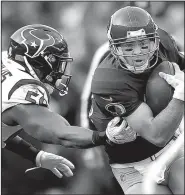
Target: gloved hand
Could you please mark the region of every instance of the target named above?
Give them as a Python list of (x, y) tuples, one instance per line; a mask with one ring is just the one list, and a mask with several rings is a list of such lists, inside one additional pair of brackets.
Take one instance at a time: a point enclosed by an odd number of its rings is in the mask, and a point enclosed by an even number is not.
[(159, 73), (160, 77), (161, 77), (169, 84), (175, 89), (173, 96), (173, 98), (174, 98), (184, 101), (184, 72), (180, 70), (179, 66), (175, 63), (172, 63), (175, 69), (175, 75), (171, 75), (161, 72)]
[[(107, 141), (112, 141), (108, 143), (111, 144), (111, 142), (112, 142), (116, 144), (122, 144), (133, 141), (135, 140), (137, 136), (136, 132), (134, 132), (132, 128), (128, 126), (128, 125), (127, 121), (124, 118), (116, 117), (110, 121), (107, 126), (106, 131), (106, 135), (109, 140)], [(118, 125), (118, 124), (122, 118), (122, 121), (120, 125)]]
[(25, 173), (34, 169), (40, 168), (44, 168), (49, 170), (53, 172), (57, 177), (62, 178), (63, 174), (68, 177), (74, 176), (73, 175), (73, 173), (71, 169), (73, 169), (75, 168), (73, 164), (68, 160), (66, 158), (62, 157), (61, 156), (46, 152), (42, 151), (41, 151), (37, 154), (36, 159), (36, 163), (37, 167), (29, 169), (27, 169)]

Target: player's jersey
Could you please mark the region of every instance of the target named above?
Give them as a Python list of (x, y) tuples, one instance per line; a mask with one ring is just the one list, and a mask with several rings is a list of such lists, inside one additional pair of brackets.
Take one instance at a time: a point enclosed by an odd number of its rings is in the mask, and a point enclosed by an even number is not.
[[(164, 31), (160, 30), (159, 33), (161, 41), (158, 61), (156, 66), (143, 73), (139, 74), (135, 74), (125, 69), (120, 68), (119, 63), (109, 51), (106, 56), (105, 55), (95, 72), (93, 77), (91, 90), (92, 94), (92, 104), (91, 109), (89, 114), (90, 118), (94, 125), (97, 130), (101, 131), (105, 131), (107, 126), (108, 122), (116, 116), (120, 116), (125, 117), (131, 114), (139, 107), (141, 103), (145, 101), (144, 97), (146, 86), (147, 81), (153, 69), (163, 61), (167, 60), (168, 61), (175, 62), (180, 65), (181, 69), (183, 69), (184, 63), (183, 59), (179, 55), (177, 48), (172, 38)], [(139, 136), (137, 136), (135, 140), (131, 142), (125, 144), (112, 146), (110, 148), (108, 145), (106, 149), (111, 162), (124, 163), (129, 162), (133, 162), (137, 161), (142, 160), (158, 152), (161, 148), (156, 146)], [(153, 60), (157, 59), (155, 55)]]
[[(6, 52), (2, 52), (2, 74), (1, 78), (2, 88), (2, 113), (6, 110), (10, 108), (19, 104), (37, 104), (43, 106), (48, 106), (50, 96), (45, 86), (38, 80), (37, 80), (27, 73), (23, 67), (17, 63), (7, 58), (7, 56)], [(2, 134), (3, 140), (7, 139), (9, 135), (10, 135), (14, 132), (16, 132), (18, 128), (16, 125), (15, 129), (13, 126), (9, 127), (7, 125), (3, 124), (2, 125)]]

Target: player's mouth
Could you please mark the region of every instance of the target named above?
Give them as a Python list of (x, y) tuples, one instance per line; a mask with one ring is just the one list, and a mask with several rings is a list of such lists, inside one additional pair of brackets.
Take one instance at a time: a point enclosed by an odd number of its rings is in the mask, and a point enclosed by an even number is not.
[(135, 58), (134, 63), (138, 64), (142, 64), (146, 62), (145, 61), (144, 59), (136, 59)]
[(135, 59), (135, 62), (140, 63), (144, 60), (137, 59), (136, 61)]
[(134, 65), (139, 67), (140, 66), (144, 65), (146, 61), (145, 59), (135, 59), (134, 61)]

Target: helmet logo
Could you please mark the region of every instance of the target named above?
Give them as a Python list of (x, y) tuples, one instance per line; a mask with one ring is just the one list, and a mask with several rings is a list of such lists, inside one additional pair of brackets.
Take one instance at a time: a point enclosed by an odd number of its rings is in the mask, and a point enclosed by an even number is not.
[[(24, 44), (27, 50), (25, 54), (30, 57), (33, 58), (37, 57), (39, 54), (43, 52), (46, 48), (54, 45), (55, 41), (55, 40), (51, 35), (47, 34), (46, 34), (48, 37), (48, 39), (42, 39), (33, 34), (33, 32), (35, 32), (39, 31), (38, 29), (30, 28), (28, 28), (21, 32), (21, 35), (23, 39), (22, 43)], [(34, 48), (35, 49), (31, 49), (30, 46)], [(38, 48), (36, 51), (35, 48)]]
[(141, 29), (137, 31), (127, 31), (127, 38), (135, 37), (147, 35), (146, 34), (144, 29)]

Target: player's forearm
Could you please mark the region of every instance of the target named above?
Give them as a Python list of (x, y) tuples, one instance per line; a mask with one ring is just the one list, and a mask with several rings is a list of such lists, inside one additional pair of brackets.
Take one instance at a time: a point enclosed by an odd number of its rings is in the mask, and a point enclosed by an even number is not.
[(179, 136), (175, 141), (167, 150), (167, 151), (164, 152), (159, 159), (158, 162), (159, 163), (162, 165), (166, 165), (168, 167), (171, 163), (172, 162), (176, 159), (179, 154), (180, 153), (181, 153), (184, 147), (184, 131), (183, 133), (179, 135)]
[(67, 127), (66, 128), (64, 133), (63, 133), (61, 137), (62, 145), (66, 146), (64, 147), (77, 148), (90, 148), (101, 145), (104, 145), (106, 141), (105, 132), (97, 132), (81, 127), (73, 126), (69, 126)]
[[(47, 108), (35, 105), (28, 106), (24, 105), (21, 105), (14, 108), (14, 119), (18, 124), (20, 124), (24, 131), (36, 139), (42, 142), (50, 144), (61, 145), (69, 147), (78, 148), (87, 148), (97, 146), (103, 144), (102, 140), (101, 142), (103, 136), (98, 134), (97, 136), (93, 136), (96, 134), (91, 131), (91, 130), (80, 127), (74, 126), (70, 126), (63, 117), (56, 113), (54, 113), (47, 109)], [(15, 117), (16, 116), (21, 116), (19, 117)]]
[(65, 147), (76, 148), (88, 148), (96, 146), (92, 143), (93, 131), (81, 127), (73, 126), (69, 126), (67, 127), (66, 127), (61, 137), (62, 143)]
[(150, 130), (153, 132), (153, 136), (156, 141), (157, 142), (162, 145), (165, 145), (170, 139), (173, 136), (181, 121), (184, 113), (184, 102), (180, 100), (174, 99), (172, 99), (172, 100), (165, 109), (154, 118), (153, 119), (151, 122), (150, 126)]
[(82, 148), (82, 149), (94, 147), (101, 145), (104, 145), (106, 141), (105, 133), (99, 132), (95, 132), (91, 130), (82, 127), (74, 126), (62, 126), (58, 125), (57, 127), (55, 126), (49, 125), (44, 127), (40, 126), (34, 129), (33, 133), (30, 133), (31, 136), (40, 141), (45, 143), (52, 144), (60, 145), (71, 148)]

